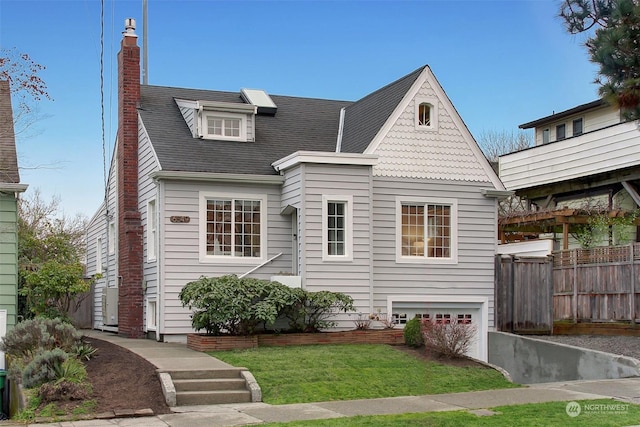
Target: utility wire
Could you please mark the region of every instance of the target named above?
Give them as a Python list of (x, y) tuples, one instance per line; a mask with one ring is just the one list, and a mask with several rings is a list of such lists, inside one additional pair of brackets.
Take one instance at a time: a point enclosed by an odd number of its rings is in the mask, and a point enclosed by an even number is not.
[(103, 165), (103, 173), (105, 196), (105, 201), (107, 197), (107, 173), (106, 150), (105, 125), (105, 116), (104, 93), (104, 0), (101, 0), (101, 4), (100, 49), (100, 83), (101, 105), (101, 123), (102, 143)]

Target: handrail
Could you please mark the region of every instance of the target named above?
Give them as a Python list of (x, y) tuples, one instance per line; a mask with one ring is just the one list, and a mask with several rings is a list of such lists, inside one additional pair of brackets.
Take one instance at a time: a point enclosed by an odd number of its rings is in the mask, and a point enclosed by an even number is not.
[(239, 278), (243, 278), (248, 275), (279, 257), (284, 253), (281, 252), (276, 255), (265, 261), (261, 264), (255, 267), (243, 274), (237, 277)]

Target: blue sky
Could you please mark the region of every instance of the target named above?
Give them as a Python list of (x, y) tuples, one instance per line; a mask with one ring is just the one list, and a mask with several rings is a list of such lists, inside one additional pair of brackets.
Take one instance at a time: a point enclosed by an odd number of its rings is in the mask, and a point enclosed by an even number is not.
[[(278, 1), (148, 0), (149, 84), (235, 91), (245, 87), (263, 89), (272, 94), (348, 100), (356, 100), (428, 63), (472, 133), (477, 137), (484, 131), (516, 131), (519, 124), (596, 99), (597, 87), (592, 83), (597, 69), (588, 60), (582, 36), (569, 36), (556, 16), (559, 1), (516, 0), (506, 1)], [(55, 101), (42, 101), (39, 112), (49, 117), (36, 123), (37, 135), (17, 141), (23, 182), (40, 191), (46, 199), (59, 195), (64, 214), (93, 216), (104, 194), (100, 91), (100, 0), (55, 1), (0, 0), (0, 46), (29, 54), (37, 62), (48, 67), (42, 74)], [(142, 37), (142, 0), (104, 0), (104, 76), (107, 161), (111, 158), (116, 132), (117, 103), (115, 61), (126, 17), (137, 19), (137, 33)]]

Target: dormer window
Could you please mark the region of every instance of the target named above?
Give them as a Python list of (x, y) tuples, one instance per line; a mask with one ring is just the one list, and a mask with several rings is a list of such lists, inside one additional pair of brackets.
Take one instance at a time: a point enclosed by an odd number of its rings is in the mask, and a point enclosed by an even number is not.
[(242, 117), (225, 116), (215, 113), (210, 114), (205, 114), (206, 120), (206, 132), (202, 137), (213, 139), (220, 139), (241, 140), (246, 141), (246, 126)]
[(416, 99), (415, 108), (415, 126), (416, 130), (425, 130), (430, 131), (437, 130), (438, 118), (437, 99)]

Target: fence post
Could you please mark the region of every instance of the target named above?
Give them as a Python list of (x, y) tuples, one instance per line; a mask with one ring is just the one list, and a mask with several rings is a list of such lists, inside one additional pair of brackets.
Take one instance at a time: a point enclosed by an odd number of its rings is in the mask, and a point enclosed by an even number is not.
[(503, 288), (502, 283), (501, 254), (496, 254), (494, 258), (494, 318), (495, 326), (498, 331), (502, 331), (503, 325), (503, 319), (502, 319), (504, 310), (502, 294)]
[(573, 311), (574, 323), (577, 323), (578, 319), (578, 290), (577, 281), (578, 261), (577, 250), (573, 249), (574, 253), (570, 258), (574, 264), (573, 267), (574, 272), (572, 284), (573, 288)]
[(515, 286), (515, 256), (510, 254), (510, 264), (509, 285), (510, 299), (509, 303), (510, 307), (510, 332), (514, 334), (515, 328), (515, 321), (516, 315)]
[(550, 330), (550, 335), (553, 335), (554, 322), (555, 318), (554, 301), (554, 270), (553, 272), (554, 264), (554, 260), (553, 255), (548, 255), (546, 260), (547, 272), (547, 281), (549, 289), (549, 308)]
[(635, 317), (636, 319), (635, 308), (635, 293), (636, 283), (635, 285), (636, 277), (634, 257), (634, 244), (632, 243), (629, 245), (630, 249), (630, 272), (631, 276), (630, 281), (630, 293), (629, 297), (630, 303), (630, 319), (632, 327), (635, 328), (636, 326)]

